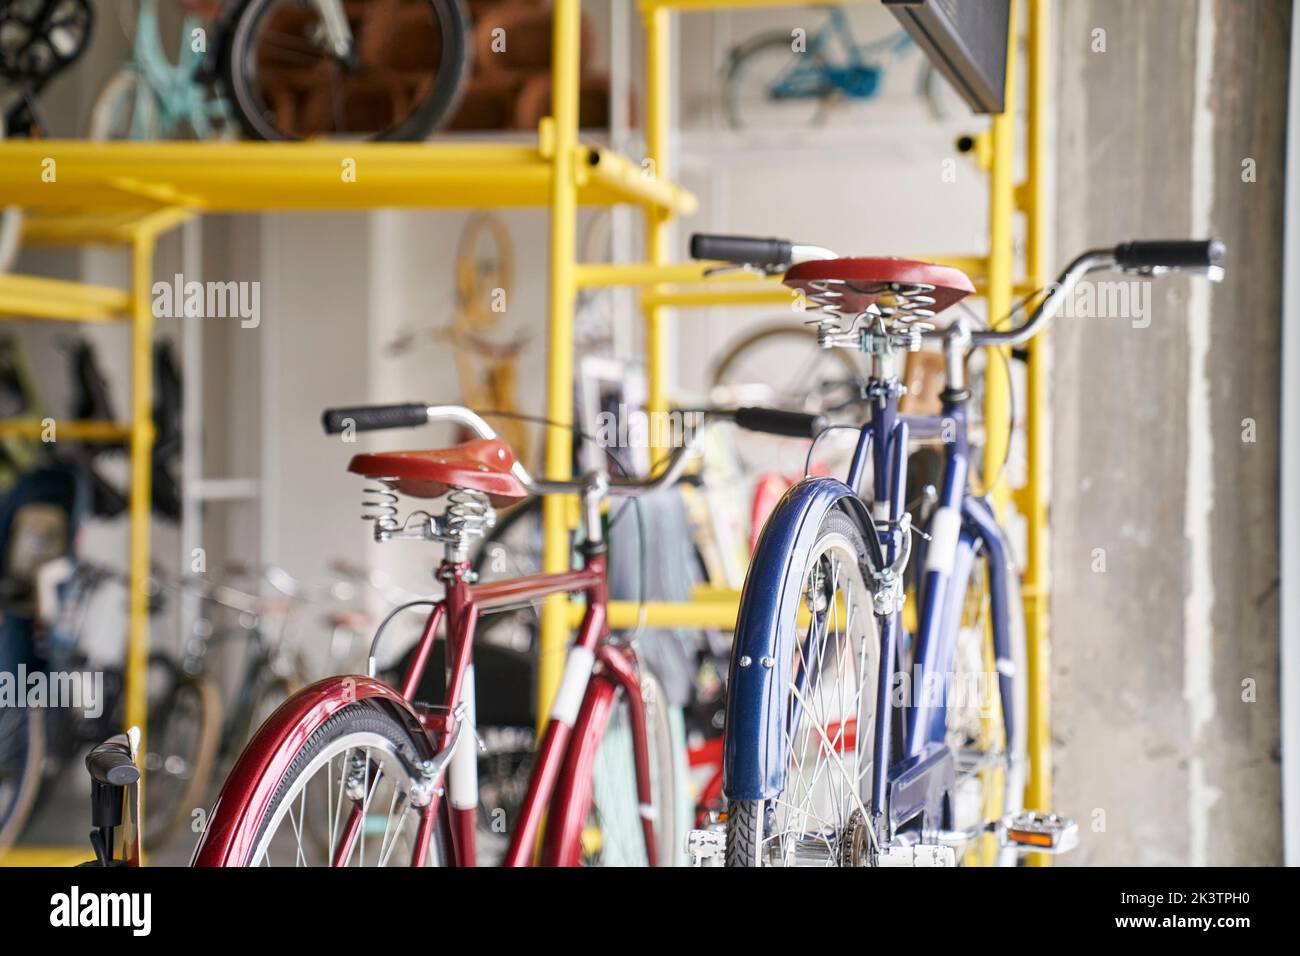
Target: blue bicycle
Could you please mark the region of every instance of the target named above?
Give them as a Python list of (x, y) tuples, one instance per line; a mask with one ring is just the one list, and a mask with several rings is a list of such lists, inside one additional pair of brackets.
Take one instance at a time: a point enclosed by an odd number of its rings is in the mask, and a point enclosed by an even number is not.
[[(917, 50), (909, 34), (900, 31), (860, 44), (853, 34), (847, 13), (841, 6), (830, 6), (824, 24), (803, 35), (791, 30), (766, 31), (750, 38), (733, 48), (729, 54), (723, 88), (723, 108), (727, 122), (734, 129), (818, 125), (824, 122), (836, 101), (867, 101), (878, 95), (886, 70)], [(921, 58), (916, 88), (936, 118), (943, 118), (954, 111), (953, 96), (948, 93), (946, 82), (925, 58)]]
[[(1017, 572), (1007, 537), (988, 501), (971, 484), (966, 357), (973, 347), (1015, 348), (1040, 331), (1083, 277), (1099, 270), (1153, 276), (1176, 270), (1221, 279), (1224, 248), (1219, 240), (1132, 242), (1083, 254), (1039, 295), (1026, 321), (1008, 328), (986, 327), (964, 313), (941, 331), (931, 321), (975, 290), (967, 277), (954, 268), (894, 258), (840, 258), (820, 247), (741, 237), (694, 236), (691, 255), (780, 274), (817, 309), (820, 345), (861, 350), (871, 363), (861, 396), (868, 418), (859, 436), (846, 479), (807, 477), (784, 496), (761, 532), (742, 595), (730, 666), (724, 758), (725, 862), (729, 865), (871, 865), (942, 866), (978, 862), (1012, 866), (1022, 851), (1061, 852), (1077, 843), (1077, 826), (1065, 817), (1022, 809), (1027, 766), (1025, 641)], [(898, 414), (900, 358), (929, 339), (940, 341), (947, 369), (941, 416), (917, 417)], [(915, 518), (906, 496), (910, 441), (937, 438), (943, 445), (941, 481), (928, 509)], [(905, 573), (916, 535), (915, 627), (904, 630)], [(723, 854), (721, 833), (696, 831), (692, 844)]]

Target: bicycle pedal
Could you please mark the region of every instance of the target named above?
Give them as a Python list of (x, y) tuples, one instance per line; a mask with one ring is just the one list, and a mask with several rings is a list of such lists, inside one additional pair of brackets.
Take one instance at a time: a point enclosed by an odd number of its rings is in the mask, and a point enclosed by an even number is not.
[(1078, 842), (1078, 827), (1075, 821), (1057, 814), (1026, 810), (1003, 817), (997, 828), (1001, 844), (1006, 847), (1013, 847), (1023, 852), (1064, 853), (1074, 848)]
[(943, 868), (956, 866), (956, 854), (952, 847), (938, 844), (887, 845), (877, 857), (877, 865), (883, 867)]
[(689, 830), (687, 838), (687, 850), (691, 865), (696, 867), (715, 866), (723, 866), (725, 862), (726, 834), (724, 825), (719, 826), (715, 825), (707, 828)]

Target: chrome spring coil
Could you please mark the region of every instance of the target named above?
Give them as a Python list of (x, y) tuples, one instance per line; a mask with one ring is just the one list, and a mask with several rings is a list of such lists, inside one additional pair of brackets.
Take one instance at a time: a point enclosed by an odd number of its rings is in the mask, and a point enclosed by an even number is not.
[(380, 530), (393, 531), (399, 529), (401, 523), (397, 520), (398, 510), (398, 496), (387, 485), (373, 485), (363, 488), (362, 519), (373, 521)]
[(816, 327), (819, 343), (824, 347), (844, 347), (854, 345), (857, 341), (859, 321), (869, 314), (878, 316), (894, 334), (905, 334), (910, 324), (915, 323), (914, 336), (917, 342), (908, 344), (909, 351), (918, 348), (921, 330), (933, 328), (927, 321), (935, 316), (934, 306), (936, 302), (933, 285), (917, 283), (885, 283), (872, 287), (854, 289), (859, 292), (878, 296), (869, 313), (850, 315), (842, 309), (845, 280), (827, 279), (810, 283), (809, 300), (817, 306), (818, 314), (806, 324)]
[(935, 286), (929, 284), (911, 283), (889, 283), (884, 288), (883, 298), (889, 300), (882, 304), (878, 303), (880, 314), (887, 319), (906, 322), (933, 318), (936, 313), (932, 310), (937, 301), (930, 293), (935, 292)]
[(850, 333), (853, 322), (843, 325), (841, 321), (844, 317), (841, 307), (842, 292), (834, 287), (843, 285), (843, 281), (836, 279), (810, 281), (808, 299), (816, 308), (814, 316), (804, 324), (816, 328), (819, 344), (825, 348), (841, 344), (840, 337)]
[(495, 525), (495, 512), (487, 495), (477, 490), (453, 486), (447, 497), (448, 505), (445, 514), (445, 529), (448, 536), (462, 543), (466, 543), (470, 538), (483, 535)]

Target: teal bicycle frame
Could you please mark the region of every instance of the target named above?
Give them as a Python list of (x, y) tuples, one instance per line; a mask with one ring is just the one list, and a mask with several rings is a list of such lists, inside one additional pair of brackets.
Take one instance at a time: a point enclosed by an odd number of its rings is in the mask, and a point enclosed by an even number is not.
[(159, 20), (159, 0), (141, 0), (135, 26), (131, 59), (125, 67), (137, 74), (136, 97), (129, 138), (135, 141), (169, 136), (178, 128), (187, 124), (197, 137), (206, 139), (216, 135), (218, 125), (231, 121), (231, 114), (225, 101), (212, 93), (198, 75), (208, 55), (207, 46), (216, 39), (198, 17), (187, 14), (182, 21), (177, 61), (173, 64), (164, 48)]

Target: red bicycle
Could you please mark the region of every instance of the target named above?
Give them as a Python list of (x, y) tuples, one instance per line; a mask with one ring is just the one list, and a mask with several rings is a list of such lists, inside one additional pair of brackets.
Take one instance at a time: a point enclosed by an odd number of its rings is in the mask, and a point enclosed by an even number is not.
[[(637, 496), (670, 485), (680, 476), (693, 443), (678, 448), (656, 476), (648, 480), (612, 479), (600, 471), (573, 481), (542, 481), (531, 476), (483, 419), (466, 407), (405, 404), (330, 410), (323, 415), (326, 432), (411, 427), (437, 422), (457, 424), (479, 437), (448, 449), (355, 455), (348, 469), (378, 483), (366, 501), (377, 541), (408, 539), (442, 542), (446, 551), (435, 575), (445, 588), (443, 599), (418, 602), (431, 608), (399, 688), (367, 675), (330, 677), (300, 691), (279, 708), (255, 735), (226, 781), (193, 857), (195, 866), (288, 865), (474, 865), (478, 804), (473, 647), (479, 616), (558, 594), (581, 594), (586, 604), (503, 862), (507, 865), (574, 865), (585, 862), (669, 863), (677, 858), (685, 838), (677, 821), (678, 756), (673, 754), (666, 702), (653, 676), (640, 666), (630, 643), (611, 637), (607, 617), (606, 550), (601, 515), (608, 496)], [(576, 494), (583, 504), (582, 566), (566, 572), (476, 583), (468, 558), (470, 542), (493, 524), (495, 508), (532, 494)], [(440, 631), (445, 632), (447, 671), (444, 700), (435, 706), (413, 700)], [(744, 409), (727, 414), (743, 427), (815, 433), (815, 416)], [(625, 799), (609, 798), (618, 767), (594, 786), (596, 764), (621, 751)], [(601, 860), (612, 835), (632, 833), (639, 859)], [(442, 514), (419, 510), (399, 519), (399, 495), (446, 501)]]

